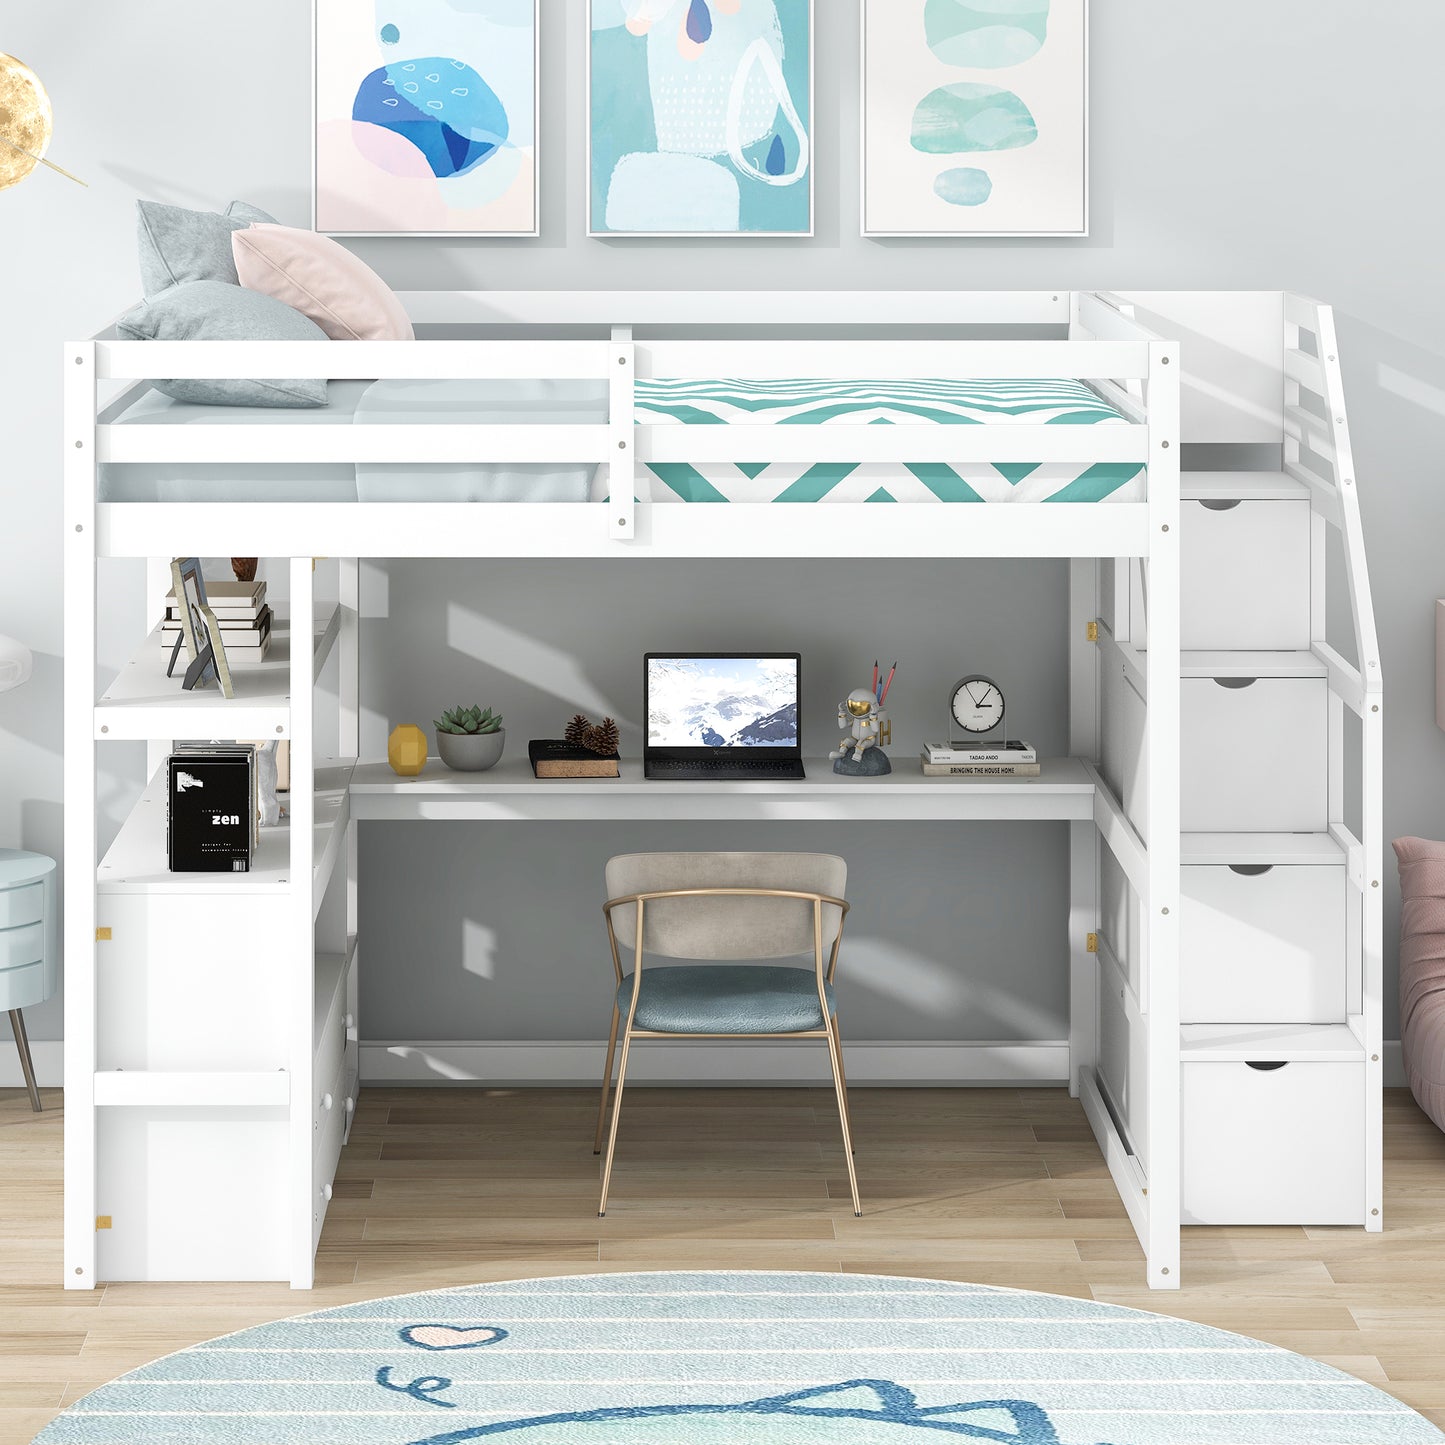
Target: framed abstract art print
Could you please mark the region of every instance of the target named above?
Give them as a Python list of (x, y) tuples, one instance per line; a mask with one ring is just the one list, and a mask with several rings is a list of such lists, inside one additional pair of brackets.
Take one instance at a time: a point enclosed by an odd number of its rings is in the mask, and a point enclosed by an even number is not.
[(863, 0), (862, 229), (864, 236), (1083, 236), (1087, 234), (1087, 0)]
[(314, 81), (313, 222), (316, 230), (330, 235), (533, 236), (538, 234), (538, 79), (537, 0), (314, 0)]
[(589, 233), (593, 236), (693, 236), (808, 237), (813, 232), (813, 0), (589, 0)]

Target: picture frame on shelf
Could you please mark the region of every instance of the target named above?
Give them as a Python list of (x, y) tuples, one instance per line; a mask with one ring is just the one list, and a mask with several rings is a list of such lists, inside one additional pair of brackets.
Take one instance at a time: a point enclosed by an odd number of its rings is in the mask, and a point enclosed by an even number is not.
[(172, 558), (171, 573), (180, 629), (167, 669), (167, 677), (173, 675), (181, 648), (185, 648), (188, 662), (182, 681), (183, 690), (189, 691), (216, 675), (215, 661), (205, 619), (201, 607), (208, 605), (200, 558)]
[(226, 654), (221, 626), (213, 610), (209, 605), (203, 604), (199, 609), (203, 619), (208, 638), (216, 678), (223, 697), (231, 700), (235, 696), (231, 672)]
[(167, 669), (168, 677), (173, 674), (180, 649), (184, 645), (189, 661), (182, 682), (183, 690), (190, 691), (214, 678), (224, 698), (234, 698), (234, 690), (220, 625), (209, 603), (200, 558), (172, 558), (171, 571), (180, 625), (180, 632)]

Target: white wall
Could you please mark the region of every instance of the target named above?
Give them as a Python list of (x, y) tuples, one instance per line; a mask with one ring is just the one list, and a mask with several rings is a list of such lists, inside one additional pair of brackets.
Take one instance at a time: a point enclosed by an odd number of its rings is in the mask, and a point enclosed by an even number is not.
[[(398, 287), (867, 287), (1293, 288), (1329, 299), (1337, 307), (1388, 687), (1387, 833), (1445, 834), (1445, 744), (1432, 723), (1431, 601), (1442, 589), (1445, 289), (1438, 282), (1442, 209), (1437, 146), (1445, 111), (1437, 70), (1445, 45), (1445, 8), (1431, 0), (1399, 0), (1385, 8), (1333, 0), (1220, 0), (1206, 6), (1094, 0), (1092, 238), (1076, 243), (863, 242), (857, 235), (856, 0), (818, 0), (817, 238), (809, 242), (604, 242), (585, 239), (582, 0), (542, 0), (545, 175), (540, 241), (358, 242), (362, 255)], [(136, 296), (131, 206), (137, 195), (197, 207), (247, 197), (296, 225), (306, 223), (309, 24), (305, 0), (251, 0), (243, 7), (175, 0), (48, 0), (7, 7), (2, 42), (45, 76), (57, 109), (54, 159), (92, 182), (84, 191), (47, 172), (0, 196), (0, 325), (0, 627), (25, 639), (39, 655), (35, 682), (0, 700), (0, 841), (56, 853), (60, 840), (59, 345), (66, 337), (88, 334)], [(118, 664), (142, 619), (123, 612), (107, 618), (103, 663)], [(59, 1011), (35, 1011), (34, 1036), (58, 1037)], [(408, 843), (371, 840), (402, 867)], [(1391, 934), (1398, 897), (1388, 872)]]

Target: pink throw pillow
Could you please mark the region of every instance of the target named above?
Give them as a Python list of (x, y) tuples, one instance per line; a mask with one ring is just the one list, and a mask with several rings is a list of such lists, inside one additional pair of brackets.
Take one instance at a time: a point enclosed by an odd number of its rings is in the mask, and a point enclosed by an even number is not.
[(310, 231), (271, 224), (255, 224), (232, 233), (231, 244), (238, 277), (244, 287), (267, 295), (305, 314), (333, 340), (414, 340), (412, 324), (395, 294), (375, 272), (336, 241)]

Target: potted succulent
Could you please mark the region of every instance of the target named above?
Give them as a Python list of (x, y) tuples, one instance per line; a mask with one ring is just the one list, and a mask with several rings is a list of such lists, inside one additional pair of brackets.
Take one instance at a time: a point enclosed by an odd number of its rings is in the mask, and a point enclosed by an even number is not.
[(459, 706), (448, 711), (434, 723), (440, 757), (448, 768), (458, 771), (481, 771), (493, 767), (499, 760), (503, 751), (505, 732), (502, 726), (503, 719), (489, 708), (484, 711), (477, 705), (469, 707)]

